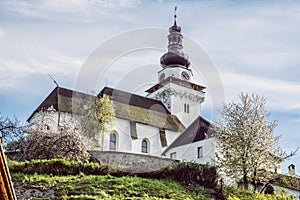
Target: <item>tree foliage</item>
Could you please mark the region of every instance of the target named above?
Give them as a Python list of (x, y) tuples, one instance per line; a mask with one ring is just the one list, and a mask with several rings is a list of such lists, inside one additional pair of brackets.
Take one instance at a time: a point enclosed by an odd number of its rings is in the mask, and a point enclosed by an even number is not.
[(0, 137), (2, 138), (4, 146), (5, 149), (9, 151), (16, 151), (21, 150), (21, 144), (25, 137), (26, 137), (26, 133), (24, 127), (25, 126), (21, 124), (20, 120), (15, 117), (12, 119), (6, 116), (2, 116), (1, 114), (0, 119)]
[(96, 136), (102, 136), (102, 134), (108, 130), (113, 121), (115, 116), (112, 104), (108, 96), (104, 95), (104, 96), (100, 98), (96, 97), (91, 97), (84, 100), (80, 100), (79, 102), (75, 102), (74, 106), (75, 104), (76, 113), (78, 113), (77, 118), (80, 123), (83, 135), (84, 135), (89, 138), (93, 138)]
[(84, 161), (89, 159), (89, 154), (87, 151), (80, 134), (80, 130), (77, 129), (75, 123), (70, 122), (66, 122), (57, 126), (53, 126), (53, 122), (47, 117), (47, 113), (39, 113), (45, 116), (34, 121), (28, 129), (28, 136), (23, 144), (23, 159), (27, 160), (40, 159), (64, 158), (69, 160)]
[(221, 111), (221, 120), (216, 128), (218, 149), (217, 150), (217, 164), (222, 173), (231, 178), (245, 188), (246, 190), (250, 182), (255, 186), (260, 182), (267, 182), (274, 177), (281, 162), (288, 157), (293, 155), (295, 151), (288, 155), (280, 148), (278, 141), (281, 136), (274, 136), (273, 131), (277, 125), (277, 121), (268, 121), (269, 113), (265, 110), (266, 98), (254, 94), (250, 95), (241, 93), (240, 98), (240, 102), (232, 102), (225, 105)]

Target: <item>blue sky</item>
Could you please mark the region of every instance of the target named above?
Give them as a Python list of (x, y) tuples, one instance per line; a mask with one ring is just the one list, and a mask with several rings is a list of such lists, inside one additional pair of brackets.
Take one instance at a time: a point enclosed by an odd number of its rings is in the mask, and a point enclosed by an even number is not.
[[(267, 108), (271, 113), (270, 120), (278, 120), (279, 125), (274, 134), (283, 136), (280, 141), (282, 147), (288, 151), (295, 149), (300, 145), (300, 71), (299, 67), (300, 63), (300, 3), (295, 1), (229, 1), (154, 1), (124, 0), (117, 1), (109, 0), (81, 0), (75, 1), (43, 0), (29, 1), (0, 0), (0, 110), (3, 114), (11, 116), (15, 115), (25, 121), (34, 110), (55, 86), (48, 76), (50, 73), (62, 87), (73, 88), (77, 77), (84, 62), (98, 46), (121, 33), (141, 28), (154, 27), (166, 30), (171, 26), (174, 6), (178, 6), (178, 23), (182, 28), (183, 35), (191, 39), (204, 49), (213, 62), (222, 80), (224, 89), (226, 102), (236, 100), (241, 91), (263, 95), (267, 98)], [(129, 71), (136, 70), (136, 73), (144, 73), (136, 69), (141, 69), (145, 65), (153, 65), (152, 71), (159, 71), (159, 58), (163, 53), (162, 49), (138, 51), (124, 56), (114, 61), (104, 83), (100, 81), (96, 89), (96, 94), (106, 84), (112, 87), (118, 87), (124, 78), (128, 77)], [(203, 106), (203, 114), (206, 118), (211, 119), (211, 97), (208, 85), (206, 102)], [(131, 81), (152, 83), (156, 81), (156, 73), (134, 77)], [(283, 168), (284, 173), (288, 165), (292, 163), (296, 164), (296, 171), (300, 175), (300, 156), (298, 151), (298, 155), (284, 163)], [(200, 78), (194, 81), (205, 85), (205, 81)], [(162, 39), (167, 46), (167, 37)], [(134, 89), (138, 92), (143, 87)]]

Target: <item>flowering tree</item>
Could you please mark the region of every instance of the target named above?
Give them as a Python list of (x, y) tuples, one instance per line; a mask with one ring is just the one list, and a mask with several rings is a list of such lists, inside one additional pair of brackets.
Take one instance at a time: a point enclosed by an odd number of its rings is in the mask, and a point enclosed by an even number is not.
[[(87, 151), (80, 134), (80, 130), (77, 129), (74, 123), (70, 122), (67, 122), (55, 127), (51, 126), (51, 119), (44, 117), (35, 121), (28, 129), (28, 136), (23, 144), (23, 158), (27, 160), (38, 159), (64, 158), (71, 160), (84, 161), (89, 159), (89, 154)], [(47, 116), (47, 113), (40, 113), (44, 116)]]
[(274, 136), (273, 131), (277, 125), (277, 121), (268, 121), (269, 113), (265, 109), (266, 99), (255, 94), (250, 95), (241, 93), (240, 98), (240, 102), (232, 102), (225, 105), (221, 111), (221, 119), (216, 128), (217, 144), (218, 148), (217, 153), (217, 165), (223, 174), (231, 178), (242, 185), (244, 189), (248, 188), (249, 183), (252, 183), (256, 187), (259, 182), (266, 182), (276, 176), (277, 169), (283, 160), (295, 154), (295, 151), (288, 155), (281, 149), (278, 143), (280, 136)]
[(5, 149), (11, 151), (16, 151), (21, 150), (21, 143), (24, 139), (26, 136), (26, 132), (24, 131), (24, 127), (19, 120), (15, 117), (12, 119), (6, 116), (0, 116), (0, 137), (2, 138), (4, 146)]

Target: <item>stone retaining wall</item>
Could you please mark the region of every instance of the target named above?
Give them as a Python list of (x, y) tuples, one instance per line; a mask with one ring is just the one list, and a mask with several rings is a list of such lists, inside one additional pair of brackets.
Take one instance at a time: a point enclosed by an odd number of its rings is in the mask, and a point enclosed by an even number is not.
[(122, 152), (110, 151), (90, 151), (91, 155), (96, 159), (103, 162), (103, 163), (113, 167), (119, 170), (121, 170), (127, 172), (133, 172), (137, 173), (155, 171), (168, 166), (175, 162), (174, 160), (147, 155)]

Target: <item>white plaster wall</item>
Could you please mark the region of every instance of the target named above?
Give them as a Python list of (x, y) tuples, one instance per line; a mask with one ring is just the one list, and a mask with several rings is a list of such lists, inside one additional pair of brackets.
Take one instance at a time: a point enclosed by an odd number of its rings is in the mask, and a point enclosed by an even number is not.
[(115, 122), (114, 120), (113, 125), (111, 128), (111, 131), (109, 131), (106, 133), (104, 135), (101, 141), (102, 142), (101, 146), (103, 147), (102, 150), (105, 151), (109, 151), (110, 132), (113, 130), (117, 132), (117, 151), (126, 152), (131, 152), (132, 150), (132, 141), (130, 133), (130, 125), (128, 120), (121, 119), (119, 118), (115, 118)]
[[(130, 125), (128, 120), (116, 118), (114, 125), (111, 130), (115, 130), (118, 134), (117, 143), (117, 151), (124, 152), (130, 152), (140, 154), (145, 154), (141, 152), (141, 147), (142, 141), (145, 137), (149, 142), (150, 146), (149, 147), (150, 152), (147, 154), (155, 156), (161, 156), (162, 151), (166, 148), (161, 146), (160, 136), (159, 132), (159, 128), (149, 125), (137, 123), (136, 124), (137, 133), (138, 139), (132, 139), (130, 133)], [(180, 134), (180, 132), (175, 132), (166, 130), (166, 138), (169, 146)], [(109, 150), (109, 132), (106, 133), (101, 141), (104, 152)]]
[(136, 123), (137, 129), (138, 139), (132, 141), (133, 149), (133, 153), (142, 153), (141, 151), (141, 147), (142, 141), (144, 138), (148, 139), (148, 140), (150, 144), (149, 148), (149, 152), (148, 154), (156, 156), (160, 156), (162, 149), (161, 143), (160, 141), (159, 128), (148, 125)]
[[(101, 136), (101, 134), (95, 138), (98, 142), (99, 145), (96, 146), (89, 142), (89, 138), (83, 137), (83, 138), (88, 150), (98, 150), (109, 151), (109, 145), (110, 135), (111, 131), (117, 131), (117, 151), (124, 152), (143, 154), (141, 151), (141, 145), (144, 138), (148, 139), (150, 145), (149, 149), (150, 149), (149, 155), (158, 156), (160, 157), (162, 152), (166, 147), (162, 147), (160, 139), (159, 128), (149, 125), (137, 123), (136, 124), (138, 139), (132, 139), (130, 132), (130, 125), (128, 120), (117, 118), (115, 118), (113, 124), (108, 131)], [(48, 121), (51, 122), (49, 126), (54, 129), (57, 128), (58, 112), (54, 112), (52, 113), (47, 113), (42, 115), (41, 113), (36, 113), (32, 118), (30, 122), (33, 122), (40, 119), (42, 117), (47, 117)], [(73, 122), (79, 124), (76, 119), (72, 114), (60, 112), (60, 124), (63, 124), (65, 122)], [(166, 130), (166, 138), (169, 146), (180, 134), (180, 132), (175, 132)]]
[(59, 120), (59, 124), (62, 125), (67, 122), (74, 123), (77, 125), (79, 125), (78, 121), (76, 119), (72, 114), (64, 112), (60, 112), (60, 114), (57, 113), (59, 112), (38, 112), (36, 113), (35, 113), (29, 122), (30, 123), (35, 123), (39, 121), (42, 122), (43, 119), (44, 121), (44, 122), (48, 124), (48, 126), (52, 129), (56, 129), (58, 125), (58, 118)]
[[(167, 145), (169, 146), (169, 145), (173, 143), (173, 141), (182, 133), (180, 132), (176, 132), (168, 130), (165, 130), (166, 134)], [(164, 150), (166, 148), (165, 146)]]
[[(200, 115), (201, 111), (201, 105), (202, 101), (201, 100), (197, 101), (195, 101), (189, 98), (190, 95), (195, 96), (201, 97), (204, 101), (205, 92), (199, 91), (172, 83), (168, 83), (163, 87), (152, 93), (148, 95), (149, 98), (153, 98), (158, 94), (168, 89), (174, 90), (179, 92), (182, 94), (175, 96), (176, 95), (171, 95), (167, 101), (160, 99), (165, 106), (171, 113), (172, 114), (177, 116), (179, 120), (183, 123), (185, 127), (187, 127)], [(184, 110), (184, 104), (188, 104), (189, 106), (189, 113), (185, 113)]]
[[(169, 149), (165, 154), (166, 158), (170, 158), (170, 154), (176, 152), (176, 159), (179, 160), (190, 161), (202, 164), (206, 164), (207, 163), (211, 165), (214, 165), (215, 155), (215, 149), (216, 143), (215, 138), (209, 138), (204, 140), (181, 146)], [(198, 147), (199, 147), (202, 146), (203, 148), (203, 156), (202, 158), (198, 158)]]
[[(171, 108), (172, 114), (176, 115), (185, 126), (186, 127), (188, 127), (201, 113), (201, 100), (200, 102), (196, 102), (188, 98), (189, 95), (196, 95), (204, 98), (204, 94), (203, 92), (180, 86), (176, 84), (170, 83), (170, 88), (185, 94), (185, 96), (176, 95), (178, 96), (171, 95)], [(188, 104), (189, 106), (189, 113), (185, 113), (184, 110), (184, 104)]]

